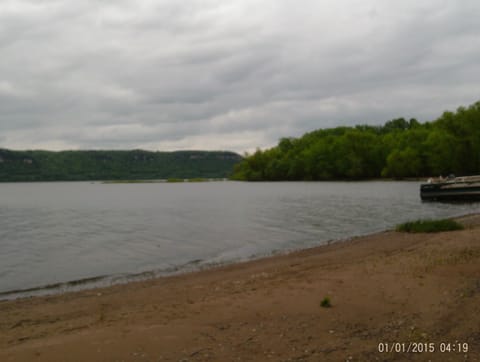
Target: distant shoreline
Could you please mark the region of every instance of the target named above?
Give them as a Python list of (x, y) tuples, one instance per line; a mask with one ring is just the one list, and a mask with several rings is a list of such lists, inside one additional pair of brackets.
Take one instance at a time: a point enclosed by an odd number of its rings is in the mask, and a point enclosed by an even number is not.
[(80, 180), (43, 180), (21, 181), (6, 181), (0, 180), (0, 184), (15, 183), (51, 183), (68, 182), (101, 183), (108, 184), (123, 183), (127, 184), (132, 183), (156, 183), (195, 182), (210, 182), (225, 181), (247, 183), (321, 183), (344, 182), (422, 182), (426, 182), (429, 178), (409, 178), (401, 179), (383, 178), (361, 179), (343, 179), (321, 180), (291, 180), (261, 181), (255, 181), (237, 180), (226, 177), (219, 177), (217, 178), (181, 178), (159, 179), (155, 178), (149, 179), (102, 179)]
[(48, 151), (38, 150), (16, 151), (0, 148), (0, 182), (59, 181), (88, 181), (111, 180), (145, 180), (179, 178), (226, 178), (233, 172), (233, 168), (243, 157), (231, 151), (188, 151), (158, 152), (139, 150), (90, 150), (68, 151)]

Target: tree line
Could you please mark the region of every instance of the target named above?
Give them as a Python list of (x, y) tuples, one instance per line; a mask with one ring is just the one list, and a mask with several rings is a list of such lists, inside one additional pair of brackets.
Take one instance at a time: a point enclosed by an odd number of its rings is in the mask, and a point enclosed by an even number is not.
[(425, 177), (435, 175), (468, 175), (480, 173), (480, 101), (466, 107), (459, 107), (455, 112), (447, 111), (434, 121), (421, 123), (414, 119), (407, 120), (403, 118), (393, 119), (381, 126), (363, 125), (316, 130), (308, 133), (299, 138), (282, 138), (276, 147), (266, 150), (258, 150), (250, 155), (246, 154), (243, 160), (235, 166), (233, 178), (238, 180), (261, 181), (294, 180), (334, 180), (353, 179)]
[(93, 180), (135, 180), (181, 178), (224, 178), (230, 176), (233, 170), (233, 166), (241, 160), (241, 156), (233, 152), (215, 151), (188, 151), (166, 152), (151, 152), (142, 150), (120, 151), (97, 150), (85, 151), (61, 151), (57, 152), (40, 150), (24, 151), (16, 151), (5, 149), (0, 149), (0, 181), (70, 181)]

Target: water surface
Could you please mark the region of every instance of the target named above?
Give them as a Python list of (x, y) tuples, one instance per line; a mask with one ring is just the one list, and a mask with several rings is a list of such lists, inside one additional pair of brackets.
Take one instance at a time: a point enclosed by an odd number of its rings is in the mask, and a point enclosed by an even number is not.
[[(247, 259), (284, 251), (309, 247), (390, 228), (401, 222), (419, 218), (449, 217), (478, 211), (480, 204), (423, 203), (419, 197), (419, 182), (320, 182), (252, 183), (226, 182), (196, 183), (111, 184), (77, 182), (73, 183), (0, 183), (0, 294), (0, 299), (35, 294), (47, 293), (126, 281), (136, 277), (141, 278)], [(4, 292), (33, 289), (19, 294)]]

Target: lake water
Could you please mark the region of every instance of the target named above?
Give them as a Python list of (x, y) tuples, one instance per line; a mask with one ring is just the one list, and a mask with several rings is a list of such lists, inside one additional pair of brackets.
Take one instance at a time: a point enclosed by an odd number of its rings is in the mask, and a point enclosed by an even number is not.
[(338, 240), (391, 228), (400, 222), (420, 218), (450, 217), (479, 211), (479, 203), (466, 204), (424, 203), (419, 199), (419, 182), (312, 182), (266, 183), (216, 182), (204, 183), (104, 184), (100, 183), (79, 182), (75, 183), (0, 183), (0, 299), (59, 292), (102, 285), (190, 270), (324, 244), (332, 240)]

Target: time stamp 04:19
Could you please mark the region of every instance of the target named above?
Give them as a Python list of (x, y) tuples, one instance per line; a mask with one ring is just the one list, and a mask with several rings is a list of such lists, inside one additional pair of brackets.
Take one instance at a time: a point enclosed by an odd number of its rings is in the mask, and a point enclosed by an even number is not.
[(469, 344), (466, 342), (457, 342), (442, 342), (438, 343), (432, 342), (382, 342), (378, 343), (377, 348), (378, 352), (383, 353), (432, 353), (436, 352), (445, 353), (468, 353), (469, 349)]

